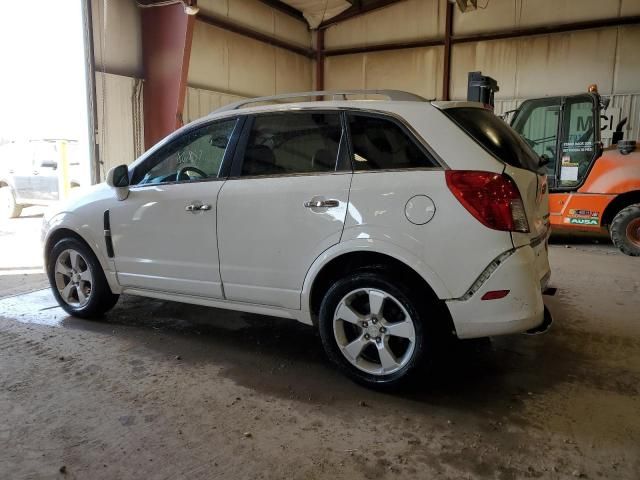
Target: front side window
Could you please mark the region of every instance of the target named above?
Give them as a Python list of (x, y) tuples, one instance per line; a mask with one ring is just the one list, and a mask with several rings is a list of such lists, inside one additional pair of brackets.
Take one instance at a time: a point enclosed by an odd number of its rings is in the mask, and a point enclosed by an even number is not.
[(219, 177), (223, 159), (237, 119), (232, 119), (214, 123), (186, 133), (136, 167), (134, 171), (134, 175), (131, 183), (141, 185), (174, 182), (185, 182), (209, 179)]
[(399, 125), (390, 120), (378, 117), (354, 114), (349, 114), (349, 126), (353, 152), (353, 170), (367, 170), (398, 169), (428, 167), (433, 167), (437, 166), (409, 136)]
[(242, 164), (241, 176), (277, 175), (335, 171), (342, 133), (339, 113), (288, 112), (284, 113), (260, 115), (255, 117), (246, 147)]

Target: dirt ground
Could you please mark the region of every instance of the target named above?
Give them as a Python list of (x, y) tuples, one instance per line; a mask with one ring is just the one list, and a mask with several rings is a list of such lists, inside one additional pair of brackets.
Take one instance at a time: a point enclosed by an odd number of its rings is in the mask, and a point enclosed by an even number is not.
[[(0, 479), (200, 479), (223, 478), (227, 479), (496, 478), (592, 478), (639, 479), (640, 471), (640, 259), (623, 256), (609, 245), (575, 244), (566, 249), (562, 243), (551, 247), (553, 282), (559, 293), (546, 299), (556, 321), (548, 334), (532, 337), (520, 335), (484, 341), (460, 342), (437, 362), (437, 372), (413, 393), (381, 394), (356, 386), (326, 363), (318, 337), (311, 328), (284, 320), (125, 296), (103, 322), (67, 318), (46, 289), (18, 295), (37, 286), (37, 273), (11, 275), (17, 268), (37, 270), (38, 264), (1, 264), (0, 303)], [(15, 234), (0, 236), (2, 257)], [(20, 275), (35, 276), (20, 285)], [(23, 230), (5, 226), (4, 232)]]

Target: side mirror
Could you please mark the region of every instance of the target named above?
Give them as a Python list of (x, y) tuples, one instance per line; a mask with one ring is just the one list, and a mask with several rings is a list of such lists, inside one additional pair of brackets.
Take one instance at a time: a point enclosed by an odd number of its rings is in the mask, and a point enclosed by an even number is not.
[(57, 161), (53, 160), (43, 160), (41, 164), (41, 167), (48, 168), (57, 169), (58, 164)]
[(129, 191), (129, 173), (127, 165), (120, 165), (110, 169), (107, 175), (106, 183), (115, 190), (118, 200), (124, 200), (128, 197)]

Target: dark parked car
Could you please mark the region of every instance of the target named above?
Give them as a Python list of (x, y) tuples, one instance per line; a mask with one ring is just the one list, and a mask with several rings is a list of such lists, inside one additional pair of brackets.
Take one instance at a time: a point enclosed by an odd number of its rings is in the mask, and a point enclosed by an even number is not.
[[(48, 205), (59, 199), (59, 179), (58, 164), (61, 154), (60, 150), (61, 140), (33, 140), (22, 142), (13, 142), (0, 146), (0, 215), (5, 218), (14, 218), (19, 216), (25, 207), (35, 205)], [(69, 163), (69, 182), (71, 188), (80, 186), (79, 176), (78, 145), (77, 141), (71, 140), (66, 140)]]

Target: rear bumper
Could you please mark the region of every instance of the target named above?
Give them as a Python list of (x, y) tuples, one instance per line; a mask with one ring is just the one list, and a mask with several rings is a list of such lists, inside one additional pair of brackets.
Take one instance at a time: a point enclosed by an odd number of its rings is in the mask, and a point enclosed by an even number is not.
[[(472, 296), (466, 300), (454, 299), (446, 301), (459, 338), (474, 338), (518, 333), (533, 329), (542, 324), (544, 319), (544, 306), (542, 298), (542, 290), (549, 276), (548, 262), (545, 271), (540, 271), (540, 262), (532, 246), (525, 246), (515, 250), (513, 254), (504, 260)], [(482, 300), (483, 294), (494, 290), (509, 290), (508, 295), (500, 299)]]

